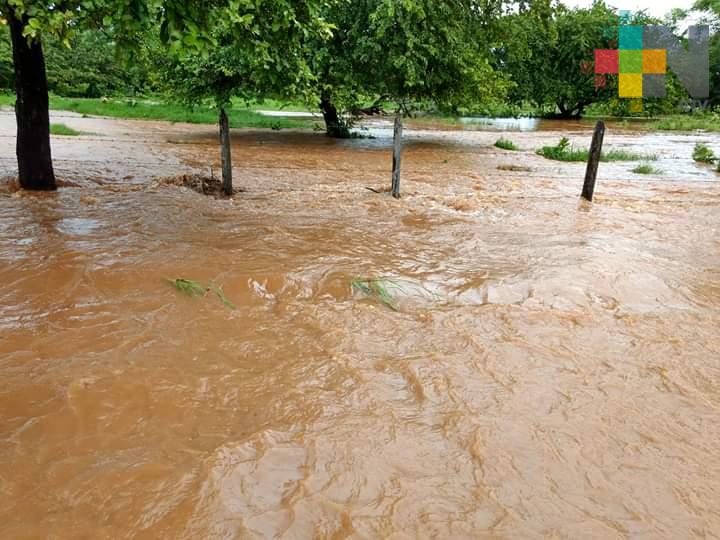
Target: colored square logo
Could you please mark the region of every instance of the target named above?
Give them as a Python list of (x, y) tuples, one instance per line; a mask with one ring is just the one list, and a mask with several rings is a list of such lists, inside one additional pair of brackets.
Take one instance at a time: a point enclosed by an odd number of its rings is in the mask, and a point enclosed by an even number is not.
[(621, 73), (619, 76), (619, 88), (618, 95), (622, 98), (639, 98), (643, 97), (643, 74), (625, 74)]
[(619, 49), (624, 50), (639, 50), (643, 49), (643, 26), (621, 26), (619, 29)]
[(644, 56), (642, 50), (619, 50), (619, 72), (629, 74), (641, 74), (643, 71), (643, 60)]
[(666, 95), (666, 80), (664, 74), (643, 74), (643, 97), (648, 98), (664, 98)]
[(643, 50), (642, 53), (643, 56), (642, 61), (642, 72), (645, 74), (666, 74), (666, 50)]
[(595, 50), (595, 74), (618, 74), (619, 59), (618, 50)]

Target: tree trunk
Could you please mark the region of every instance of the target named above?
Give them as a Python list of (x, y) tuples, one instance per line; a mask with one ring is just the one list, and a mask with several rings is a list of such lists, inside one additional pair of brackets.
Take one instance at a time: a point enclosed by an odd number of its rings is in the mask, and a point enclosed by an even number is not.
[(220, 109), (219, 122), (221, 149), (222, 179), (223, 192), (228, 196), (233, 195), (232, 168), (230, 132), (228, 118), (225, 109), (221, 107)]
[(349, 131), (340, 118), (336, 107), (332, 102), (329, 94), (324, 91), (321, 95), (320, 108), (323, 116), (326, 128), (326, 133), (329, 137), (340, 138), (347, 138), (349, 135)]
[(401, 111), (399, 109), (396, 114), (394, 125), (393, 152), (392, 188), (392, 196), (398, 200), (400, 197), (400, 182), (401, 168), (402, 146), (402, 134), (403, 130), (402, 115)]
[(22, 34), (28, 17), (18, 19), (11, 8), (7, 13), (11, 34), (15, 74), (16, 96), (15, 110), (17, 127), (16, 150), (19, 173), (19, 181), (22, 188), (32, 190), (56, 190), (56, 183), (52, 162), (50, 141), (49, 104), (46, 70), (42, 48), (39, 38), (30, 43)]

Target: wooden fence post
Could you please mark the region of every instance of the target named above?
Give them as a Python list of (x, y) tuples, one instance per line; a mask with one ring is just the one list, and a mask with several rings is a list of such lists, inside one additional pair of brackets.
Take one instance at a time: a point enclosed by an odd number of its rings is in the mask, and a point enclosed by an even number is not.
[(392, 196), (398, 200), (400, 197), (400, 181), (401, 165), (402, 143), (402, 134), (403, 130), (402, 117), (402, 112), (399, 108), (395, 118), (394, 129), (393, 152), (392, 188)]
[(595, 127), (590, 150), (582, 194), (582, 197), (589, 201), (593, 200), (595, 186), (599, 163), (601, 156), (605, 130), (605, 125), (603, 121), (598, 121)]
[(222, 186), (224, 194), (230, 197), (233, 193), (232, 176), (231, 146), (229, 124), (228, 118), (225, 109), (221, 107), (220, 112), (219, 120), (221, 151), (222, 177)]

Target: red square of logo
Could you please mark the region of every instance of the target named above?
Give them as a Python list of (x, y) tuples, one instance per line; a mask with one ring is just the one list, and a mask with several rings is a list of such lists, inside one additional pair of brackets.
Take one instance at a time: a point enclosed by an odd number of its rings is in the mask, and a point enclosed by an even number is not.
[(595, 50), (595, 74), (618, 74), (619, 62), (618, 50)]

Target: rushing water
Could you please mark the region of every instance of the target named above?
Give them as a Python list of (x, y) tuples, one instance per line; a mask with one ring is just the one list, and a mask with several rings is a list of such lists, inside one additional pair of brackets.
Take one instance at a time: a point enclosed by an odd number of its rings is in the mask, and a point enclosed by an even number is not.
[[(236, 182), (247, 190), (230, 201), (217, 201), (183, 189), (157, 186), (148, 177), (190, 167), (218, 170), (213, 135), (203, 128), (76, 119), (74, 126), (106, 135), (55, 141), (60, 176), (79, 185), (51, 194), (27, 194), (5, 189), (0, 198), (0, 538), (717, 538), (720, 523), (720, 186), (713, 172), (692, 165), (687, 156), (698, 136), (610, 135), (609, 143), (658, 151), (667, 176), (644, 179), (629, 172), (631, 165), (603, 165), (596, 204), (578, 202), (583, 166), (548, 163), (529, 151), (512, 154), (491, 148), (497, 133), (410, 133), (401, 202), (366, 190), (388, 184), (388, 140), (332, 141), (316, 134), (235, 134)], [(352, 277), (392, 276), (402, 281), (397, 313), (350, 290)], [(219, 284), (237, 309), (231, 311), (214, 298), (184, 298), (162, 280), (181, 277)], [(4, 119), (0, 163), (12, 174), (12, 125)], [(554, 143), (558, 133), (513, 136), (525, 149)], [(568, 133), (585, 142), (589, 133)]]

